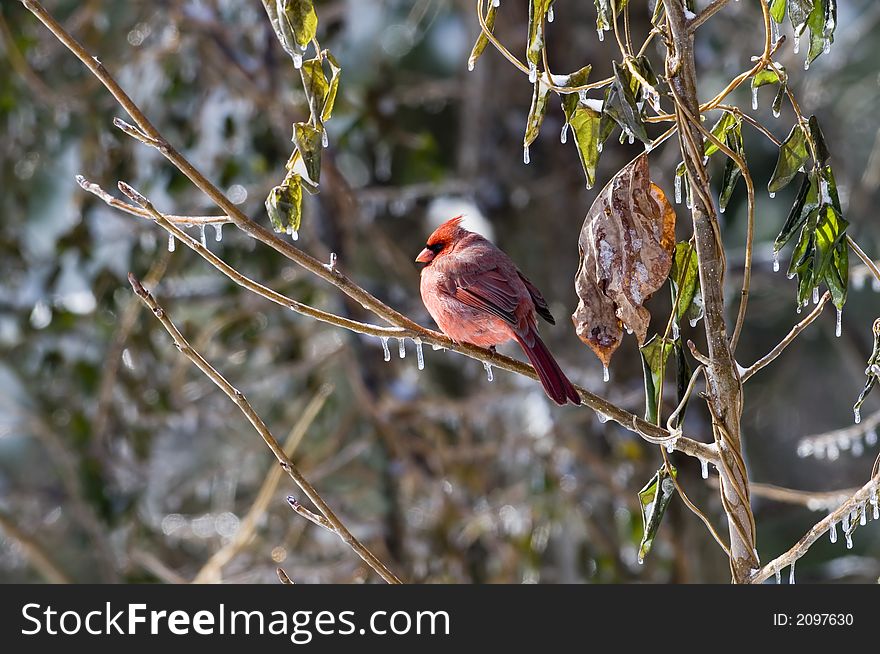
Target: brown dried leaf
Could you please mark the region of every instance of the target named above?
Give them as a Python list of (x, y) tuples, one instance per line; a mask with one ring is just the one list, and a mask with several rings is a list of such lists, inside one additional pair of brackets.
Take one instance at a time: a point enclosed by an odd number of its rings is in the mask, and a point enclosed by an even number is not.
[(604, 365), (608, 365), (615, 350), (619, 347), (625, 326), (634, 332), (640, 345), (644, 344), (651, 315), (643, 305), (665, 281), (670, 271), (675, 243), (675, 212), (662, 190), (651, 182), (647, 155), (643, 154), (615, 175), (597, 197), (586, 216), (579, 238), (580, 263), (575, 279), (575, 286), (580, 302), (572, 317), (579, 338), (591, 348)]

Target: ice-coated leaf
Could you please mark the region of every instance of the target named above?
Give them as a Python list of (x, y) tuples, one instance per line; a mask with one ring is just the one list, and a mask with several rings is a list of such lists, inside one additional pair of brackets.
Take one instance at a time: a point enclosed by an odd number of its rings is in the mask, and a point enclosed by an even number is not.
[(687, 314), (699, 286), (699, 275), (698, 260), (696, 250), (690, 243), (681, 242), (676, 245), (669, 275), (673, 299), (677, 298), (675, 321), (680, 321)]
[(578, 241), (580, 261), (574, 284), (580, 301), (572, 317), (579, 338), (591, 348), (603, 364), (607, 365), (621, 341), (624, 325), (633, 331), (640, 345), (645, 343), (650, 315), (643, 303), (665, 282), (671, 268), (674, 248), (675, 212), (660, 188), (651, 183), (647, 154), (642, 154), (616, 174), (595, 199), (585, 219)]
[(810, 136), (815, 151), (816, 163), (820, 166), (825, 166), (830, 157), (830, 153), (822, 131), (815, 116), (811, 116), (808, 121)]
[(645, 421), (658, 425), (660, 396), (668, 359), (674, 348), (674, 340), (661, 338), (655, 335), (640, 349), (643, 370), (646, 406)]
[[(591, 65), (588, 65), (569, 75), (565, 79), (564, 87), (575, 88), (585, 85), (588, 81), (591, 70)], [(580, 102), (580, 94), (576, 92), (574, 93), (563, 93), (561, 96), (561, 105), (565, 116), (566, 122), (570, 122), (574, 111)]]
[(338, 90), (341, 68), (334, 56), (327, 50), (323, 50), (322, 55), (330, 67), (331, 75), (329, 82), (329, 87), (325, 97), (321, 114), (321, 123), (330, 119), (335, 102)]
[(813, 0), (788, 0), (788, 10), (789, 18), (796, 36), (800, 36), (806, 27), (807, 20), (813, 8)]
[(282, 184), (273, 188), (266, 199), (265, 205), (271, 222), (276, 232), (293, 231), (298, 231), (301, 223), (302, 205), (302, 189), (299, 175), (288, 175)]
[(773, 20), (777, 23), (782, 23), (785, 14), (786, 0), (771, 0), (770, 7), (770, 13)]
[[(714, 136), (720, 141), (724, 142), (729, 130), (733, 128), (741, 121), (733, 113), (725, 112), (712, 128), (710, 132)], [(707, 139), (704, 144), (704, 156), (710, 156), (719, 151), (719, 147), (711, 141)], [(684, 168), (683, 163), (679, 165), (683, 174)]]
[[(476, 62), (482, 54), (489, 42), (489, 40), (485, 33), (481, 29), (468, 60), (468, 69), (473, 70)], [(486, 25), (491, 33), (494, 28), (498, 8), (494, 3), (490, 3), (489, 9), (486, 18)]]
[(802, 183), (789, 214), (781, 230), (774, 243), (774, 250), (778, 251), (787, 244), (797, 229), (801, 227), (811, 211), (818, 206), (818, 188), (813, 175), (804, 175)]
[(606, 91), (603, 107), (603, 112), (616, 122), (626, 134), (630, 133), (645, 143), (650, 143), (638, 106), (635, 92), (638, 88), (638, 83), (624, 66), (619, 66), (615, 61), (614, 66), (615, 75), (613, 83)]
[(758, 88), (765, 85), (780, 83), (780, 78), (778, 73), (775, 69), (767, 67), (761, 70), (752, 77), (751, 84), (751, 88)]
[[(742, 174), (742, 171), (733, 159), (727, 158), (722, 176), (721, 189), (719, 196), (719, 206), (721, 211), (725, 210), (735, 187)], [(744, 145), (741, 130), (742, 121), (737, 117), (736, 123), (732, 128), (728, 130), (725, 139), (726, 145), (742, 159), (746, 158), (745, 157)]]
[(317, 31), (318, 20), (312, 0), (277, 0), (278, 7), (282, 25), (286, 24), (293, 36), (295, 45), (301, 50), (315, 38)]
[(550, 94), (550, 88), (544, 84), (543, 80), (539, 79), (534, 84), (533, 93), (523, 141), (523, 146), (528, 147), (537, 137), (544, 119)]
[(322, 145), (322, 132), (308, 123), (294, 123), (292, 140), (298, 152), (302, 158), (308, 180), (316, 186), (320, 183)]
[(789, 135), (781, 145), (778, 160), (774, 171), (768, 186), (769, 192), (774, 193), (785, 187), (793, 178), (805, 163), (809, 157), (804, 131), (799, 124), (795, 124)]
[(330, 91), (330, 85), (324, 73), (322, 62), (318, 56), (314, 58), (303, 61), (300, 70), (304, 90), (309, 106), (313, 123), (320, 122)]
[(592, 188), (596, 180), (596, 170), (600, 153), (598, 149), (600, 137), (601, 114), (588, 106), (578, 105), (569, 121), (576, 144), (581, 163), (586, 179), (587, 188)]
[(664, 464), (654, 475), (643, 488), (639, 491), (638, 495), (643, 522), (643, 534), (639, 548), (638, 559), (641, 563), (649, 552), (670, 500), (675, 495), (675, 485), (673, 477), (677, 476), (677, 470), (670, 465), (671, 475)]
[(873, 347), (872, 352), (867, 361), (867, 365), (865, 370), (866, 380), (865, 385), (853, 407), (854, 413), (858, 416), (861, 406), (866, 398), (878, 381), (878, 376), (880, 360), (880, 317), (873, 324)]
[(541, 53), (544, 46), (544, 36), (546, 15), (553, 0), (529, 0), (529, 9), (528, 22), (529, 26), (528, 35), (526, 57), (531, 66), (536, 67), (540, 64), (542, 58)]

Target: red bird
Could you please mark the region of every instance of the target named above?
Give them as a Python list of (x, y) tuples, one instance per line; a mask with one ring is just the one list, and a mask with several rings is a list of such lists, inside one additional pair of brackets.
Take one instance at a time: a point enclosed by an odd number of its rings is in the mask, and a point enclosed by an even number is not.
[(512, 339), (516, 340), (535, 369), (548, 396), (561, 406), (570, 401), (576, 405), (581, 403), (580, 397), (538, 335), (536, 313), (551, 324), (555, 322), (541, 293), (519, 270), (508, 256), (485, 238), (460, 227), (461, 215), (444, 223), (432, 233), (415, 261), (427, 264), (421, 271), (420, 291), (425, 306), (441, 330), (454, 341), (490, 348)]

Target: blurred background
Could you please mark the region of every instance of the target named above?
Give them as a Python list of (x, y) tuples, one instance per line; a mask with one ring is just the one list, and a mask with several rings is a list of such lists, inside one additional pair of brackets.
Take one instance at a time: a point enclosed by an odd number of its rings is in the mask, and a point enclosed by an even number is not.
[[(125, 275), (151, 279), (156, 297), (193, 344), (247, 396), (280, 441), (300, 422), (294, 460), (348, 527), (401, 577), (411, 582), (727, 582), (728, 563), (699, 520), (675, 497), (644, 566), (635, 561), (642, 527), (637, 493), (662, 462), (658, 448), (583, 408), (556, 408), (533, 381), (497, 370), (490, 384), (480, 362), (425, 347), (425, 370), (418, 371), (411, 341), (404, 358), (384, 362), (381, 343), (285, 311), (231, 283), (184, 246), (169, 254), (165, 233), (151, 222), (114, 211), (75, 184), (78, 173), (110, 190), (125, 179), (169, 214), (215, 214), (206, 198), (157, 153), (112, 128), (112, 117), (124, 115), (107, 91), (17, 2), (3, 2), (0, 13), (0, 581), (104, 582), (205, 581), (274, 582), (279, 565), (297, 583), (378, 581), (339, 539), (291, 512), (284, 498), (298, 491), (287, 478), (272, 479), (272, 456), (236, 407), (177, 351), (158, 322), (134, 300)], [(526, 77), (489, 47), (472, 73), (465, 65), (478, 30), (473, 0), (329, 0), (317, 3), (320, 41), (342, 64), (341, 91), (330, 123), (321, 195), (308, 196), (298, 245), (321, 260), (336, 252), (339, 267), (378, 297), (419, 322), (434, 327), (419, 299), (416, 255), (436, 223), (463, 212), (510, 255), (545, 294), (558, 323), (542, 334), (572, 380), (639, 414), (645, 410), (641, 365), (635, 340), (627, 337), (612, 362), (610, 383), (572, 328), (578, 232), (595, 194), (642, 146), (607, 141), (594, 190), (586, 189), (575, 146), (560, 144), (562, 114), (555, 98), (525, 166), (521, 146), (532, 89)], [(256, 0), (50, 1), (46, 6), (110, 70), (161, 132), (250, 216), (268, 226), (263, 200), (284, 175), (292, 123), (308, 115), (299, 80)], [(752, 481), (810, 492), (779, 502), (756, 489), (753, 499), (762, 561), (785, 551), (836, 502), (821, 493), (863, 485), (877, 453), (878, 398), (868, 398), (860, 426), (805, 444), (804, 437), (854, 426), (851, 407), (862, 387), (880, 290), (851, 259), (851, 288), (839, 339), (832, 307), (746, 388), (743, 438)], [(804, 73), (803, 56), (786, 43), (779, 55), (804, 113), (817, 115), (825, 132), (852, 236), (871, 254), (880, 248), (874, 208), (880, 197), (880, 132), (877, 118), (880, 3), (855, 0), (840, 5), (834, 46)], [(746, 125), (745, 146), (757, 190), (756, 256), (749, 313), (736, 358), (745, 367), (771, 349), (796, 322), (794, 282), (772, 272), (772, 243), (792, 204), (796, 183), (770, 199), (765, 191), (778, 148)], [(229, 226), (209, 247), (245, 274), (301, 301), (362, 320), (372, 319), (345, 296)], [(696, 53), (703, 99), (723, 88), (764, 46), (757, 2), (733, 2), (700, 29)], [(557, 0), (548, 39), (551, 68), (566, 73), (592, 62), (592, 81), (608, 76), (617, 50), (612, 38), (597, 40), (594, 3)], [(856, 531), (853, 548), (822, 538), (798, 564), (798, 582), (874, 582), (880, 575), (880, 533), (872, 522)], [(721, 221), (728, 254), (728, 298), (739, 297), (746, 210), (742, 183)], [(728, 532), (715, 487), (695, 459), (673, 454), (683, 486), (724, 535)], [(521, 57), (526, 43), (527, 3), (502, 1), (495, 34)], [(650, 155), (653, 178), (671, 196), (678, 146), (673, 139)], [(790, 107), (771, 117), (772, 90), (764, 88), (755, 115), (781, 140), (794, 123)], [(684, 432), (711, 440), (706, 410), (693, 401)], [(653, 2), (632, 2), (634, 39), (645, 37)], [(665, 287), (647, 305), (665, 323), (670, 297)], [(678, 205), (679, 239), (690, 236), (689, 217)], [(705, 349), (702, 323), (682, 333)], [(751, 93), (743, 86), (731, 99), (749, 111)], [(662, 71), (662, 46), (646, 53)]]

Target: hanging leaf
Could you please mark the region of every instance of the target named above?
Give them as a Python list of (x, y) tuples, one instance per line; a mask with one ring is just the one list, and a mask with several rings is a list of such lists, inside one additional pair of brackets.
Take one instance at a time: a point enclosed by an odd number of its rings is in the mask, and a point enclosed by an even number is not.
[[(725, 211), (733, 191), (742, 174), (742, 171), (732, 158), (728, 158), (726, 161), (721, 183), (721, 191), (719, 197), (719, 207), (721, 212)], [(742, 159), (745, 160), (745, 154), (743, 140), (741, 131), (742, 121), (738, 116), (734, 127), (727, 131), (725, 139), (726, 145)]]
[(677, 298), (675, 320), (679, 323), (690, 308), (695, 294), (699, 286), (699, 275), (698, 260), (695, 248), (690, 243), (680, 242), (676, 246), (669, 276), (673, 299)]
[(325, 122), (330, 119), (335, 103), (338, 90), (341, 68), (334, 56), (326, 49), (322, 51), (322, 55), (330, 67), (331, 73), (331, 77), (329, 81), (329, 87), (324, 99), (323, 106), (321, 113), (321, 122)]
[(865, 370), (865, 374), (867, 378), (865, 385), (856, 402), (853, 408), (857, 424), (860, 420), (860, 410), (863, 403), (866, 398), (880, 378), (880, 317), (873, 324), (873, 347), (872, 352), (867, 361), (867, 366)]
[[(488, 38), (481, 28), (480, 33), (473, 48), (468, 61), (468, 69), (473, 70), (476, 62), (482, 54), (489, 42)], [(497, 7), (494, 3), (490, 3), (489, 9), (485, 21), (490, 32), (493, 32), (495, 24), (497, 11)]]
[(312, 0), (263, 0), (263, 4), (277, 37), (285, 51), (294, 59), (295, 66), (299, 67), (297, 62), (301, 60), (301, 53), (316, 35), (318, 20)]
[[(585, 85), (588, 81), (591, 70), (591, 65), (587, 65), (579, 70), (567, 76), (562, 80), (562, 87), (576, 88)], [(561, 106), (567, 123), (570, 123), (572, 115), (579, 103), (583, 104), (579, 92), (561, 94)]]
[(675, 341), (674, 345), (676, 361), (676, 373), (677, 401), (682, 407), (678, 415), (677, 421), (677, 425), (683, 424), (687, 406), (686, 394), (692, 372), (683, 348), (680, 336)]
[(818, 186), (815, 182), (815, 175), (803, 175), (802, 183), (788, 217), (774, 243), (774, 251), (778, 251), (787, 244), (798, 228), (802, 226), (809, 213), (818, 206)]
[(294, 124), (292, 140), (303, 161), (305, 172), (304, 178), (311, 182), (314, 186), (318, 186), (321, 172), (322, 132), (309, 124), (300, 122)]
[(545, 45), (544, 36), (546, 15), (553, 0), (529, 0), (529, 25), (526, 58), (529, 63), (531, 68), (536, 69), (541, 61), (542, 57), (541, 53)]
[(302, 62), (300, 70), (304, 91), (310, 108), (311, 120), (314, 124), (319, 124), (330, 93), (330, 85), (324, 73), (321, 58), (317, 57)]
[(660, 468), (643, 488), (638, 493), (643, 522), (643, 535), (639, 547), (638, 560), (641, 564), (649, 552), (666, 510), (671, 499), (675, 493), (675, 485), (672, 477), (677, 477), (677, 470), (671, 466), (671, 476), (665, 465)]
[(550, 94), (550, 88), (539, 79), (534, 84), (532, 99), (527, 121), (526, 129), (523, 141), (523, 146), (528, 147), (537, 137), (544, 119)]
[(775, 193), (787, 185), (807, 161), (809, 157), (804, 131), (799, 124), (795, 124), (790, 133), (780, 147), (779, 157), (774, 171), (768, 186), (770, 192)]
[(613, 83), (606, 91), (603, 106), (603, 112), (616, 122), (626, 135), (631, 134), (638, 138), (645, 143), (650, 143), (638, 106), (634, 88), (638, 90), (638, 83), (627, 69), (614, 62), (614, 68), (615, 74)]
[(276, 232), (296, 233), (300, 227), (302, 212), (302, 189), (299, 175), (288, 175), (282, 184), (273, 188), (267, 198), (265, 204), (270, 220)]
[(813, 0), (788, 0), (788, 11), (790, 20), (796, 37), (801, 35), (806, 27), (807, 20), (813, 8)]
[[(728, 131), (734, 128), (740, 121), (734, 113), (724, 112), (720, 119), (716, 123), (710, 131), (713, 136), (720, 141), (724, 142), (726, 138)], [(718, 146), (712, 141), (707, 139), (704, 143), (704, 156), (710, 156), (719, 151)], [(682, 174), (684, 173), (684, 162), (679, 164)]]
[(594, 186), (596, 179), (596, 172), (599, 156), (600, 130), (602, 114), (586, 105), (578, 104), (569, 122), (573, 133), (582, 167), (586, 177), (586, 185), (588, 189)]
[(674, 340), (661, 338), (655, 335), (640, 349), (643, 370), (646, 407), (645, 420), (653, 424), (659, 424), (659, 412), (660, 396), (663, 385), (664, 375), (668, 358), (674, 347)]
[(770, 13), (772, 18), (777, 24), (781, 24), (784, 18), (786, 5), (786, 0), (771, 0), (770, 7)]
[(647, 154), (641, 154), (611, 179), (594, 201), (586, 217), (579, 236), (580, 263), (574, 282), (580, 302), (572, 317), (578, 335), (606, 366), (619, 346), (624, 325), (633, 330), (640, 345), (645, 343), (650, 314), (643, 304), (665, 282), (671, 266), (674, 247), (675, 212), (660, 188), (651, 183)]
[(808, 123), (811, 141), (813, 145), (817, 161), (815, 162), (820, 166), (825, 166), (830, 157), (830, 153), (822, 131), (815, 116), (810, 116)]
[(753, 76), (751, 82), (751, 88), (758, 88), (765, 85), (779, 83), (780, 81), (779, 73), (774, 69), (769, 67), (763, 69)]

